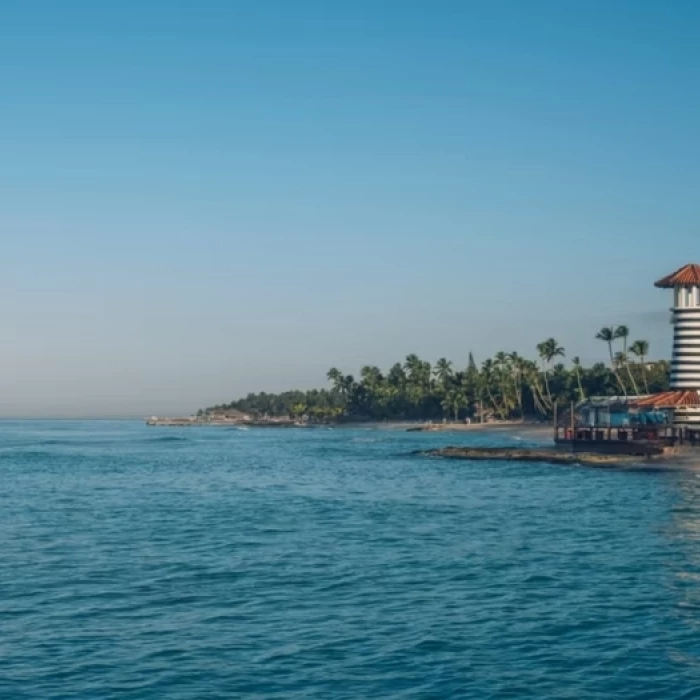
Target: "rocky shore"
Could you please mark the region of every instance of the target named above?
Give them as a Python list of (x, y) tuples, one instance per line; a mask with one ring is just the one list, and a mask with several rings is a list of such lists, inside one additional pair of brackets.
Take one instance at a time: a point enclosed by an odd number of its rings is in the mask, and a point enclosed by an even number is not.
[(415, 452), (416, 455), (449, 459), (472, 460), (542, 462), (567, 465), (580, 464), (596, 466), (613, 466), (619, 464), (628, 464), (639, 462), (639, 457), (624, 455), (615, 455), (586, 452), (578, 452), (574, 453), (553, 447), (525, 448), (497, 447), (450, 447)]
[(491, 421), (483, 423), (477, 422), (468, 423), (458, 422), (428, 422), (417, 425), (412, 425), (406, 430), (409, 432), (448, 432), (471, 431), (496, 430), (511, 430), (515, 428), (525, 428), (546, 429), (551, 431), (550, 425), (539, 422), (528, 422), (520, 420), (505, 421)]

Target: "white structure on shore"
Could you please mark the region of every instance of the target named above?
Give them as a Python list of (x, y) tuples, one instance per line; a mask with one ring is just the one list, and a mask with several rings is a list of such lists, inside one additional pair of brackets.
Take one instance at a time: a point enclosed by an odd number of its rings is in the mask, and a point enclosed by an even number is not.
[(670, 288), (674, 290), (673, 320), (674, 334), (670, 387), (673, 392), (688, 392), (687, 400), (679, 402), (674, 409), (674, 425), (696, 429), (700, 428), (700, 407), (695, 397), (700, 391), (700, 265), (689, 264), (656, 282), (655, 286), (661, 288)]

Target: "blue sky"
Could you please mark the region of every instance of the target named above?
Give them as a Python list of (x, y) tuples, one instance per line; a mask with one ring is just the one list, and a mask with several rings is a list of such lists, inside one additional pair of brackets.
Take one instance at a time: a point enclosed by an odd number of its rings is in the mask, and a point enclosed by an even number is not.
[(592, 338), (602, 324), (628, 323), (634, 336), (650, 339), (654, 356), (670, 354), (667, 294), (653, 288), (653, 280), (700, 256), (698, 198), (700, 179), (699, 4), (692, 2), (353, 1), (74, 2), (5, 2), (0, 9), (0, 232), (0, 316), (4, 329), (0, 352), (0, 415), (136, 415), (188, 411), (247, 392), (323, 385), (328, 366), (356, 373), (362, 364), (387, 365), (413, 351), (433, 361), (444, 354), (463, 364), (471, 348), (479, 361), (501, 348), (531, 355), (537, 341), (552, 335), (587, 363), (605, 357), (606, 348)]

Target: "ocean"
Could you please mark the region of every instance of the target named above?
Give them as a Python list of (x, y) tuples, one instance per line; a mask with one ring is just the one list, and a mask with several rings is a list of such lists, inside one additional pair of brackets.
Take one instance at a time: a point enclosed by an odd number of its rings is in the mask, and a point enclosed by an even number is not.
[(435, 698), (691, 699), (700, 697), (700, 477), (690, 469), (616, 470), (531, 464), (445, 461), (412, 456), (410, 451), (449, 444), (529, 444), (532, 436), (498, 433), (426, 434), (377, 429), (150, 429), (138, 422), (0, 421), (0, 698), (11, 700), (125, 700)]

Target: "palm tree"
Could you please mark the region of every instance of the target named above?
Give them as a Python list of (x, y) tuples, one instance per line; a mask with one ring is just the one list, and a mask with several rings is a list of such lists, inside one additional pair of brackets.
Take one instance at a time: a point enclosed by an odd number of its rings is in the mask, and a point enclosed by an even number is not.
[(432, 368), (429, 362), (426, 361), (422, 363), (421, 373), (422, 383), (426, 394), (430, 394), (433, 387), (433, 383), (431, 378), (432, 374)]
[(521, 356), (515, 351), (508, 354), (508, 365), (510, 368), (510, 372), (517, 403), (521, 416), (524, 417), (523, 396), (523, 382), (525, 370), (525, 362)]
[(412, 353), (407, 356), (405, 361), (404, 368), (409, 380), (414, 382), (420, 373), (422, 368), (422, 362), (416, 354)]
[(437, 379), (441, 387), (444, 391), (448, 381), (453, 377), (452, 362), (443, 357), (438, 360), (433, 370), (433, 372)]
[(585, 394), (582, 386), (581, 379), (581, 366), (580, 357), (576, 356), (572, 358), (572, 363), (574, 367), (574, 371), (576, 376), (579, 393), (581, 402), (585, 400)]
[(441, 403), (441, 405), (445, 413), (449, 416), (450, 409), (453, 413), (455, 422), (459, 421), (459, 410), (466, 404), (466, 399), (463, 393), (456, 388), (452, 388), (446, 393)]
[(549, 389), (549, 385), (547, 372), (546, 357), (546, 342), (542, 342), (537, 345), (537, 349), (540, 359), (542, 363), (542, 371), (544, 378), (545, 384), (545, 388), (547, 393), (548, 401), (551, 405), (551, 394)]
[(536, 345), (538, 352), (543, 364), (543, 373), (545, 381), (545, 386), (550, 409), (553, 404), (549, 385), (548, 374), (548, 370), (552, 360), (556, 357), (565, 355), (565, 349), (559, 345), (557, 341), (552, 337)]
[(504, 407), (499, 404), (494, 394), (496, 370), (493, 360), (487, 358), (482, 365), (482, 369), (480, 374), (481, 386), (488, 397), (495, 413), (504, 418), (506, 417)]
[(343, 396), (347, 397), (350, 393), (355, 385), (355, 381), (353, 375), (346, 375), (342, 380), (341, 389)]
[(340, 370), (334, 367), (329, 370), (327, 374), (328, 380), (332, 382), (335, 390), (341, 391), (342, 387), (343, 374)]
[(555, 357), (565, 357), (565, 349), (561, 346), (558, 343), (554, 338), (550, 338), (545, 342), (546, 350), (546, 359), (550, 364)]
[(616, 330), (614, 326), (604, 327), (594, 336), (607, 344), (612, 368), (618, 383), (625, 397), (627, 397), (627, 391), (616, 366), (613, 350), (613, 344), (616, 338)]
[(637, 340), (632, 343), (629, 349), (629, 351), (639, 359), (641, 366), (644, 385), (646, 394), (649, 394), (649, 391), (645, 359), (648, 355), (649, 351), (649, 345), (648, 341), (642, 340)]
[(541, 382), (541, 373), (536, 362), (528, 360), (523, 360), (522, 367), (523, 379), (529, 388), (533, 399), (534, 408), (543, 415), (547, 415), (547, 401), (542, 389)]
[(400, 363), (395, 363), (390, 369), (387, 375), (387, 381), (392, 387), (398, 390), (402, 390), (405, 388), (406, 380), (406, 375), (404, 369)]
[(407, 396), (415, 411), (418, 412), (418, 407), (421, 403), (425, 394), (425, 381), (424, 377), (425, 371), (425, 364), (414, 352), (406, 357), (404, 367), (407, 378)]
[(600, 340), (606, 343), (608, 347), (611, 363), (613, 363), (613, 352), (612, 348), (615, 337), (615, 328), (612, 326), (608, 327), (604, 327), (597, 333), (595, 337)]
[(455, 422), (459, 421), (459, 412), (462, 407), (466, 405), (467, 399), (465, 395), (460, 390), (455, 389), (451, 394)]
[[(513, 385), (514, 374), (514, 370), (510, 354), (500, 351), (494, 357), (496, 373), (504, 405), (509, 413), (518, 403), (518, 391), (517, 387)], [(511, 397), (511, 390), (514, 390), (512, 399)]]
[(372, 393), (376, 392), (378, 386), (383, 380), (383, 376), (379, 368), (375, 366), (364, 366), (361, 370), (361, 380)]
[(629, 363), (627, 361), (628, 356), (627, 353), (627, 345), (630, 334), (629, 326), (621, 325), (615, 329), (614, 336), (617, 339), (622, 339), (623, 343), (622, 356), (623, 354), (623, 364), (626, 369), (628, 375), (635, 394), (635, 395), (639, 395), (639, 390), (633, 375), (631, 371)]

